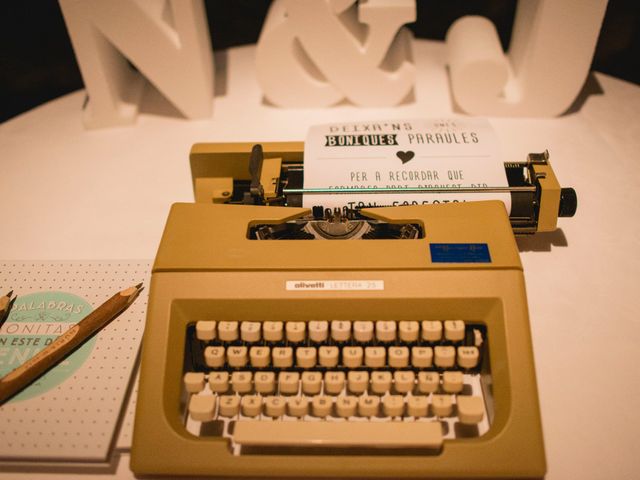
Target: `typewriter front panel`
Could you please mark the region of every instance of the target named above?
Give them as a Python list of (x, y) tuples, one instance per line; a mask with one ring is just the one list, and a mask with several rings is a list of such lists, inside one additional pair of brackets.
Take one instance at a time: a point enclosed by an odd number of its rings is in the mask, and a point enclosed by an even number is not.
[[(156, 272), (153, 276), (131, 465), (136, 473), (212, 475), (329, 476), (515, 476), (530, 477), (543, 475), (545, 466), (523, 278), (519, 268), (476, 270), (400, 270), (272, 272)], [(350, 282), (376, 289), (324, 290), (286, 289), (289, 282)], [(326, 439), (332, 427), (317, 434), (324, 446), (303, 441), (305, 424), (337, 425), (335, 442)], [(304, 382), (305, 371), (320, 382), (319, 392)], [(355, 388), (349, 381), (349, 372), (367, 373)], [(473, 402), (462, 397), (483, 397), (481, 420)], [(464, 321), (463, 338), (455, 341), (455, 321)], [(266, 361), (250, 354), (253, 346), (268, 352)], [(477, 366), (460, 352), (466, 350), (473, 356), (475, 347), (479, 354)], [(440, 324), (445, 331), (438, 341), (429, 330)], [(313, 403), (317, 396), (330, 400), (329, 409)], [(395, 324), (395, 336), (376, 327)], [(378, 439), (356, 438), (363, 433), (384, 434)], [(327, 321), (326, 340), (315, 330)], [(368, 431), (365, 423), (388, 425)], [(282, 437), (268, 441), (269, 433), (282, 432)], [(363, 350), (360, 363), (349, 354)], [(334, 364), (327, 353), (339, 351)], [(258, 423), (284, 425), (263, 429)], [(283, 322), (281, 337), (277, 337), (277, 323)], [(385, 357), (367, 356), (367, 348)], [(377, 398), (375, 407), (361, 399)], [(444, 358), (454, 350), (454, 364)], [(411, 337), (418, 323), (418, 338)], [(344, 425), (354, 426), (352, 436)], [(434, 436), (434, 424), (442, 431)], [(292, 434), (283, 431), (290, 424)]]

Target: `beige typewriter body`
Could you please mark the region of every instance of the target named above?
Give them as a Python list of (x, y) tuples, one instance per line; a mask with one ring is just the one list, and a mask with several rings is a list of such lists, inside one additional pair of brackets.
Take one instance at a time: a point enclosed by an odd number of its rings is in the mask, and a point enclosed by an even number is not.
[[(207, 202), (172, 206), (153, 269), (147, 322), (144, 337), (131, 466), (135, 474), (302, 477), (542, 477), (546, 469), (522, 266), (505, 206), (498, 201), (362, 210), (364, 216), (392, 223), (410, 222), (423, 226), (424, 237), (409, 240), (309, 241), (297, 240), (257, 241), (246, 237), (251, 224), (282, 223), (310, 212), (304, 208), (227, 205)], [(483, 352), (475, 374), (482, 384), (488, 428), (480, 436), (460, 436), (455, 418), (449, 435), (439, 433), (444, 420), (432, 413), (431, 404), (425, 418), (406, 416), (384, 418), (384, 413), (365, 418), (348, 417), (333, 422), (310, 414), (298, 418), (260, 414), (253, 419), (239, 415), (227, 420), (225, 434), (199, 435), (188, 429), (190, 401), (196, 395), (218, 398), (217, 409), (224, 398), (216, 392), (194, 393), (184, 384), (187, 335), (197, 322), (260, 322), (389, 322), (436, 322), (460, 319), (483, 328)], [(486, 245), (491, 261), (433, 261), (430, 244)], [(244, 174), (227, 160), (220, 160), (221, 171), (216, 174), (216, 161), (195, 167), (193, 176), (224, 177)], [(376, 289), (297, 290), (294, 284), (307, 281), (366, 285), (375, 281)], [(246, 145), (224, 157), (232, 159), (251, 148)], [(447, 368), (432, 367), (423, 369), (441, 376)], [(198, 375), (210, 381), (215, 369), (206, 370)], [(250, 375), (261, 369), (247, 368), (224, 368), (229, 371), (248, 370)], [(328, 396), (334, 400), (350, 393), (346, 390)], [(226, 396), (241, 395), (230, 386)], [(214, 424), (222, 410), (210, 414)], [(423, 394), (431, 402), (437, 392)], [(304, 390), (285, 397), (305, 396)], [(377, 368), (362, 368), (373, 375)], [(409, 366), (417, 375), (423, 370)]]

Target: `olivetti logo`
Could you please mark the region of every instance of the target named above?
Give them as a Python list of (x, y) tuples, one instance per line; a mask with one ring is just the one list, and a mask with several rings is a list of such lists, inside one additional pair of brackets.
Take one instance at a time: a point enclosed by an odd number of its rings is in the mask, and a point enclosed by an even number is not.
[(323, 289), (325, 286), (324, 282), (318, 281), (316, 282), (297, 282), (294, 286), (294, 288), (299, 289)]
[(412, 151), (398, 151), (397, 153), (396, 151), (396, 156), (401, 160), (403, 164), (405, 164), (415, 157), (415, 153)]

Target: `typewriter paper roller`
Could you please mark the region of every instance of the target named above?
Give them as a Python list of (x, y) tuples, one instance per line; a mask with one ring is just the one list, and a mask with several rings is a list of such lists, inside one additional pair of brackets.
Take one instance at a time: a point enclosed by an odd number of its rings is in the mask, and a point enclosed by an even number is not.
[[(260, 144), (262, 153), (252, 153), (254, 143), (208, 143), (195, 144), (192, 148), (190, 157), (196, 202), (237, 204), (278, 205), (296, 207), (302, 206), (304, 167), (304, 144), (300, 142), (272, 142)], [(537, 154), (531, 154), (523, 161), (516, 160), (504, 164), (509, 187), (495, 191), (500, 194), (509, 192), (511, 196), (510, 221), (515, 234), (526, 234), (556, 230), (558, 217), (572, 217), (577, 209), (577, 197), (574, 189), (561, 187), (551, 167), (548, 152)], [(318, 206), (322, 205), (323, 193), (314, 193)], [(456, 189), (456, 191), (482, 191), (478, 189)], [(440, 193), (434, 188), (433, 196)], [(335, 191), (325, 192), (334, 196)]]

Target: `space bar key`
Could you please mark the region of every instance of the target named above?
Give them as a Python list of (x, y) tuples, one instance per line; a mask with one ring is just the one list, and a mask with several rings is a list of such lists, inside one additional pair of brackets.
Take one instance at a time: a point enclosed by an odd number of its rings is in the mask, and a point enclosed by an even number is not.
[(358, 447), (381, 448), (408, 448), (439, 449), (442, 444), (442, 428), (439, 422), (417, 422), (413, 423), (397, 422), (309, 422), (303, 421), (287, 422), (254, 420), (236, 422), (233, 434), (235, 443), (245, 446), (317, 447)]

